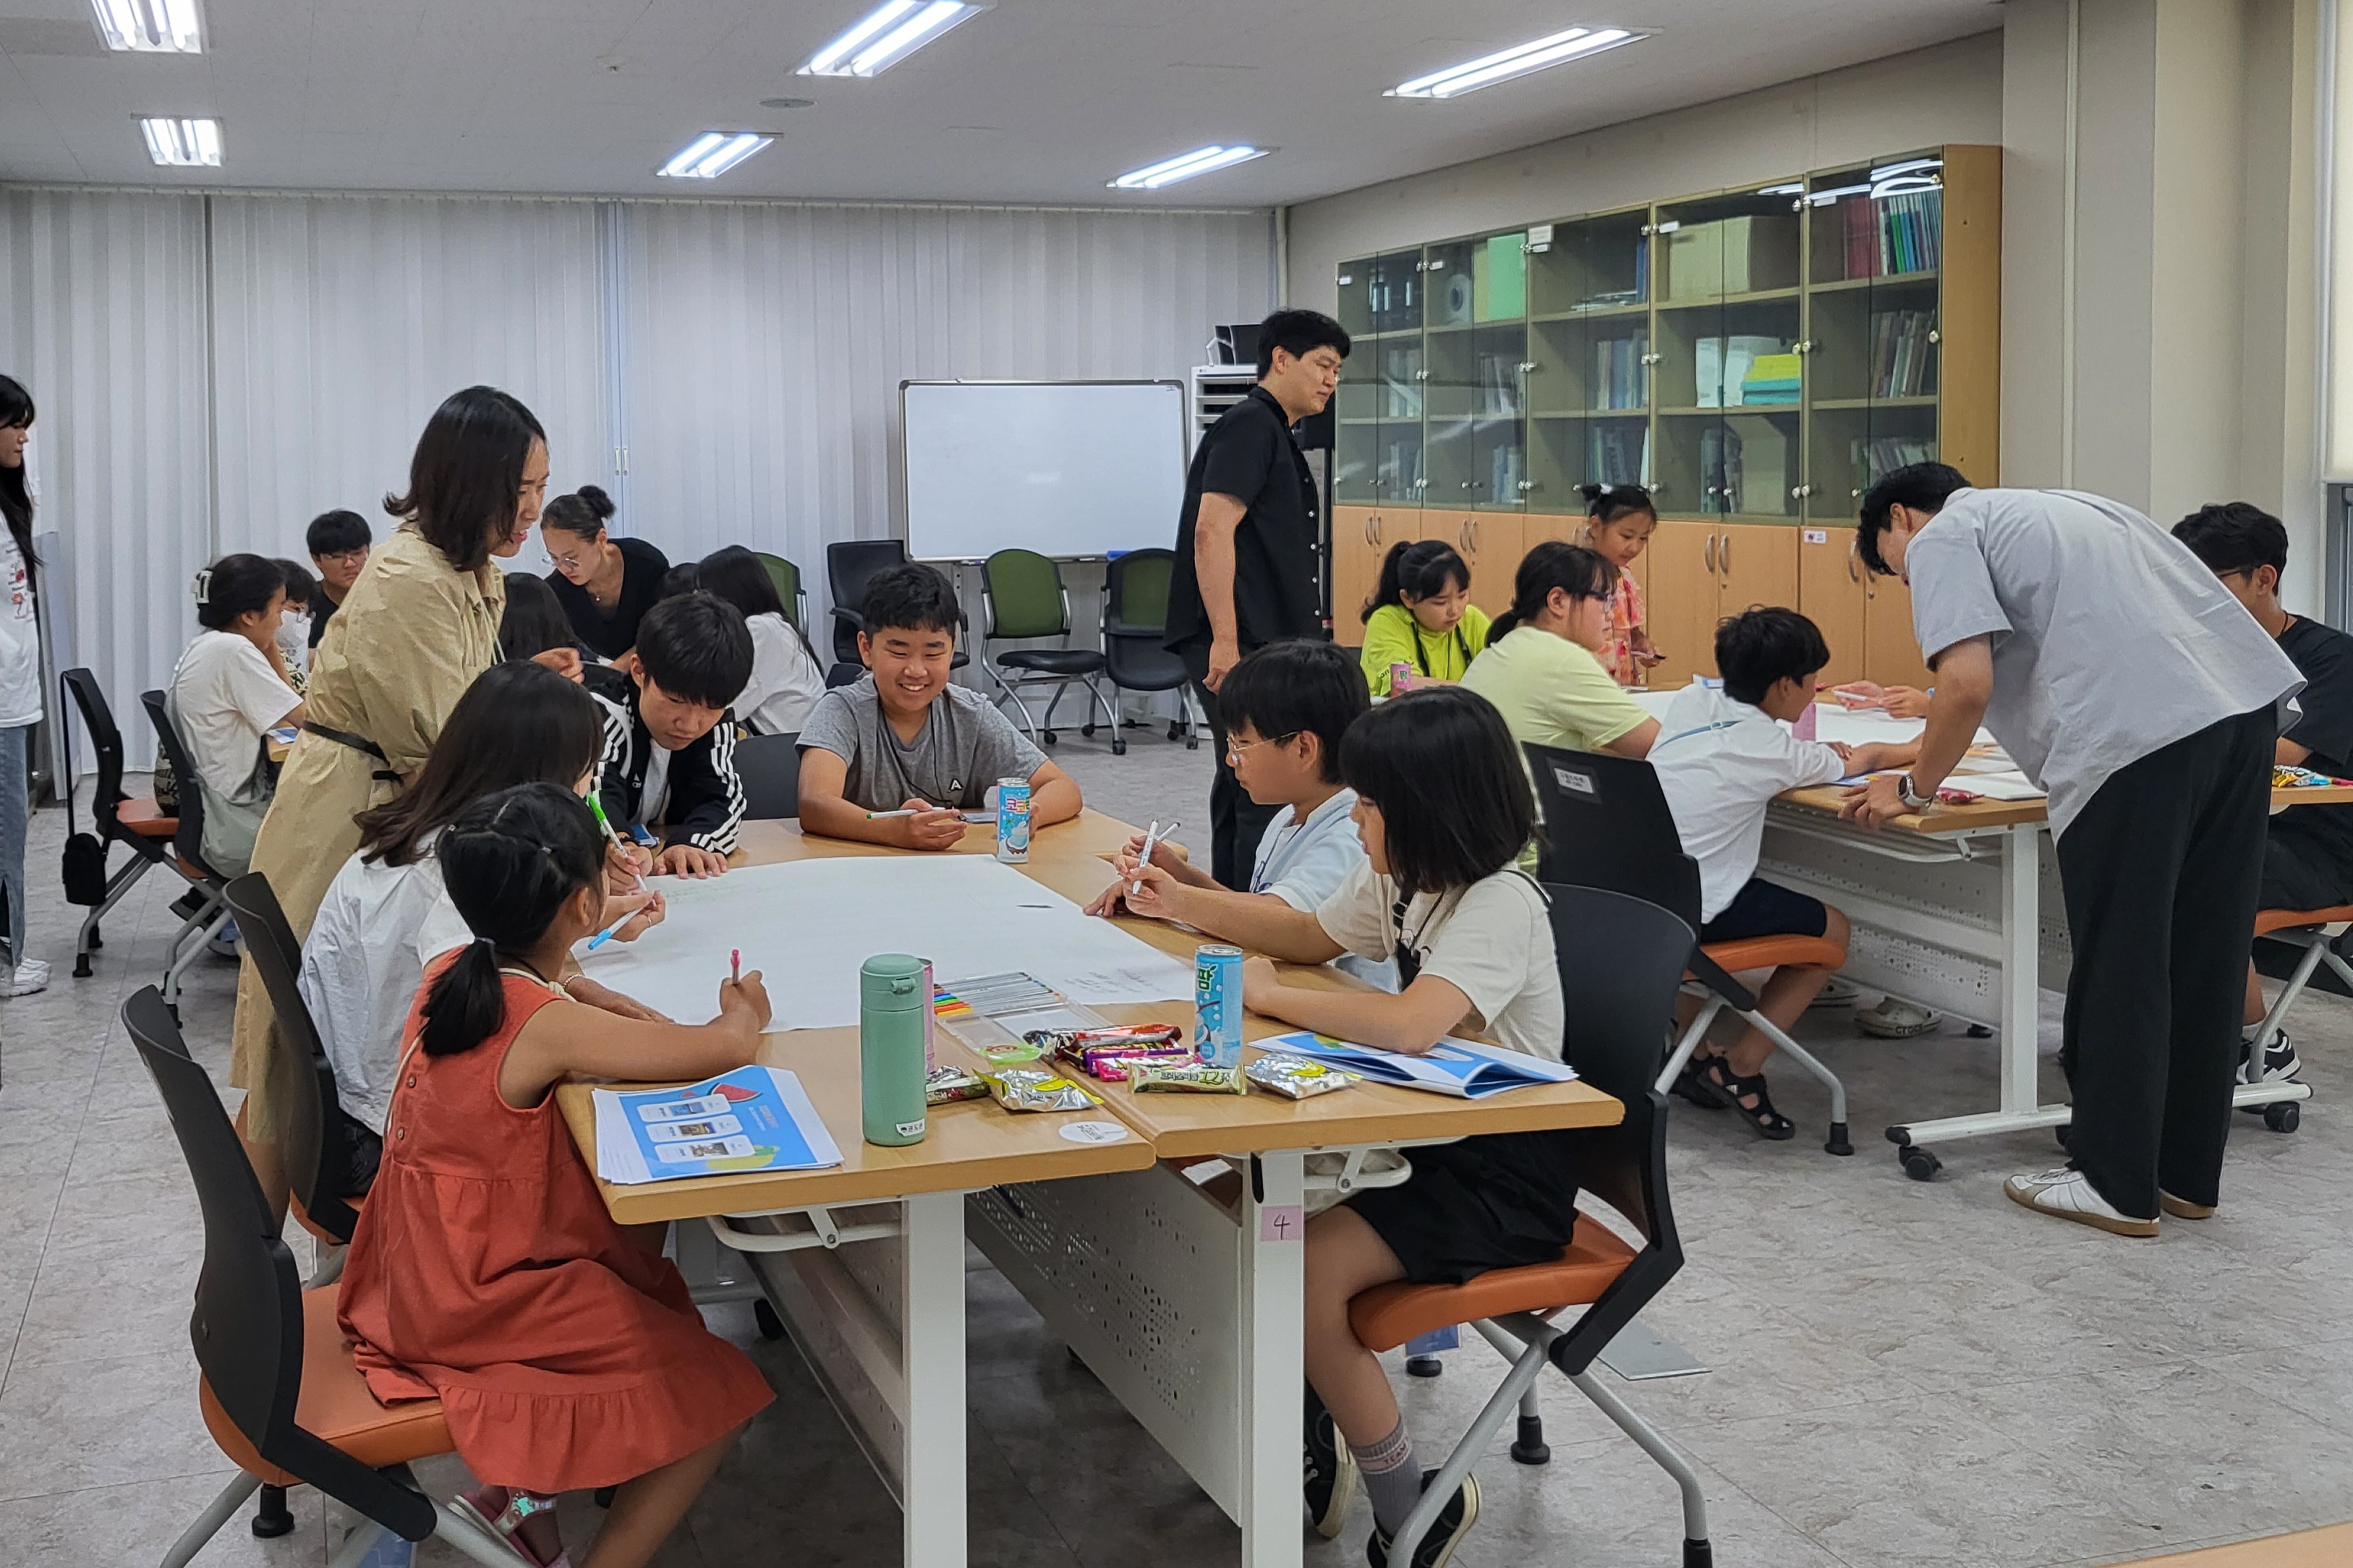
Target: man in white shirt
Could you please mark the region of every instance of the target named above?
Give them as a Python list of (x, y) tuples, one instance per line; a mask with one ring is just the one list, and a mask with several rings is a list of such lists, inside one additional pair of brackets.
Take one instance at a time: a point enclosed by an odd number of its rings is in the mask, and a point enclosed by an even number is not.
[(1928, 807), (1982, 721), (2028, 775), (2046, 786), (2073, 947), (2062, 1058), (2073, 1098), (2069, 1167), (2009, 1179), (2007, 1194), (2026, 1207), (2126, 1236), (2156, 1236), (2159, 1214), (2206, 1218), (2216, 1206), (2237, 1055), (2240, 1001), (2263, 862), (2273, 745), (2303, 681), (2294, 666), (2189, 549), (2128, 506), (2077, 491), (1972, 489), (1955, 469), (1933, 462), (1899, 468), (1863, 499), (1857, 547), (1868, 568), (1911, 583), (1916, 637), (1937, 678), (1914, 770), (1852, 791), (1846, 812), (1869, 826)]

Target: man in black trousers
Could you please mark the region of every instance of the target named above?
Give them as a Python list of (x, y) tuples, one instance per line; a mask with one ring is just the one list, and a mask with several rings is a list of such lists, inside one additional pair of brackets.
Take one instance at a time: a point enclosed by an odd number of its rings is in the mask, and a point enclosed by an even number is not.
[(1863, 497), (1857, 544), (1867, 567), (1910, 582), (1916, 637), (1937, 677), (1916, 762), (1911, 773), (1850, 790), (1845, 812), (1869, 826), (1932, 804), (1982, 721), (2025, 773), (2046, 787), (2073, 949), (2062, 1057), (2073, 1099), (2068, 1167), (2009, 1178), (2005, 1194), (2024, 1207), (2117, 1234), (2154, 1237), (2160, 1215), (2200, 1220), (2214, 1213), (2238, 1058), (2240, 1006), (2263, 858), (2273, 747), (2303, 680), (2292, 663), (2188, 548), (2129, 506), (2076, 491), (1972, 489), (1957, 471), (1933, 462), (1895, 470)]
[(1307, 310), (1280, 310), (1259, 329), (1258, 384), (1204, 433), (1192, 458), (1176, 539), (1164, 645), (1183, 658), (1210, 722), (1217, 757), (1210, 806), (1211, 874), (1229, 888), (1246, 889), (1257, 845), (1275, 810), (1252, 803), (1235, 777), (1215, 694), (1228, 673), (1247, 653), (1275, 640), (1323, 636), (1318, 588), (1320, 538), (1317, 488), (1291, 427), (1324, 408), (1335, 393), (1351, 340), (1331, 318)]

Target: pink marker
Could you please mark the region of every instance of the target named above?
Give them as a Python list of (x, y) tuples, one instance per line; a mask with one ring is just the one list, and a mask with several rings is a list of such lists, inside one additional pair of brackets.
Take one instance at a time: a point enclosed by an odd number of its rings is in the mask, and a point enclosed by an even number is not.
[(740, 962), (740, 950), (731, 950), (731, 979), (733, 983), (739, 984), (741, 979)]

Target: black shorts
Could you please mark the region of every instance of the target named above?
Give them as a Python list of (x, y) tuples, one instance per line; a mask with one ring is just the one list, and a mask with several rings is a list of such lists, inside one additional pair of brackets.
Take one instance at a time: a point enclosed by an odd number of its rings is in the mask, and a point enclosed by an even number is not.
[[(2259, 908), (2264, 910), (2310, 910), (2353, 903), (2353, 868), (2337, 837), (2323, 826), (2314, 831), (2295, 810), (2271, 817), (2266, 839)], [(2313, 806), (2300, 809), (2312, 812), (2343, 810), (2341, 806)]]
[(1569, 1242), (1576, 1221), (1575, 1133), (1564, 1129), (1473, 1136), (1454, 1143), (1407, 1150), (1413, 1172), (1405, 1184), (1357, 1193), (1346, 1201), (1396, 1254), (1409, 1282), (1459, 1284), (1491, 1269), (1555, 1261)]
[(1718, 915), (1703, 925), (1699, 935), (1703, 944), (1783, 935), (1822, 937), (1828, 927), (1828, 908), (1819, 900), (1753, 876)]

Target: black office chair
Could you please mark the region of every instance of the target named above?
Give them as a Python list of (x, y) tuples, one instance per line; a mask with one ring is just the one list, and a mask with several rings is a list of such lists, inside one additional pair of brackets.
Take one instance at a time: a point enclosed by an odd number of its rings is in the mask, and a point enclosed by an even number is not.
[(438, 1534), (486, 1568), (512, 1568), (513, 1552), (422, 1493), (407, 1466), (453, 1450), (438, 1400), (381, 1405), (370, 1392), (336, 1321), (337, 1287), (301, 1290), (292, 1259), (210, 1079), (191, 1058), (160, 994), (142, 987), (121, 1008), (124, 1024), (164, 1101), (195, 1186), (203, 1215), (206, 1249), (189, 1331), (202, 1375), (199, 1395), (207, 1431), (240, 1472), (166, 1552), (162, 1568), (184, 1568), (261, 1486), (312, 1485), (361, 1515), (369, 1540), (349, 1544), (335, 1561), (350, 1563), (385, 1530), (415, 1542)]
[(203, 850), (204, 808), (200, 776), (168, 710), (164, 692), (149, 689), (140, 699), (178, 782), (179, 804), (174, 842), (176, 868), (202, 895), (199, 906), (182, 924), (169, 946), (161, 996), (176, 1022), (183, 975), (232, 919), (225, 897), (227, 879), (206, 860)]
[[(1436, 1329), (1468, 1321), (1510, 1363), (1510, 1371), (1432, 1479), (1388, 1549), (1389, 1563), (1410, 1563), (1419, 1542), (1516, 1405), (1519, 1419), (1513, 1456), (1525, 1464), (1547, 1462), (1536, 1390), (1547, 1361), (1674, 1479), (1682, 1497), (1685, 1568), (1704, 1568), (1713, 1561), (1703, 1489), (1691, 1464), (1593, 1373), (1591, 1362), (1680, 1271), (1683, 1258), (1669, 1198), (1665, 1141), (1667, 1101), (1653, 1081), (1669, 1034), (1693, 928), (1675, 916), (1638, 898), (1591, 888), (1547, 886), (1567, 1026), (1563, 1055), (1584, 1081), (1620, 1100), (1625, 1114), (1619, 1125), (1577, 1131), (1575, 1177), (1583, 1190), (1612, 1209), (1635, 1234), (1630, 1243), (1589, 1213), (1581, 1213), (1570, 1245), (1555, 1262), (1491, 1270), (1461, 1285), (1392, 1283), (1364, 1291), (1349, 1303), (1350, 1326), (1366, 1348), (1384, 1352)], [(1585, 1308), (1566, 1327), (1553, 1321), (1562, 1308)]]
[[(1699, 867), (1682, 848), (1680, 836), (1654, 770), (1648, 761), (1531, 745), (1525, 746), (1546, 825), (1539, 875), (1546, 881), (1616, 890), (1661, 905), (1698, 931), (1702, 904)], [(1845, 947), (1822, 937), (1773, 936), (1704, 944), (1694, 942), (1688, 961), (1689, 977), (1708, 993), (1705, 1005), (1686, 1029), (1656, 1080), (1662, 1090), (1673, 1083), (1717, 1015), (1727, 1007), (1774, 1042), (1778, 1049), (1828, 1089), (1832, 1104), (1825, 1149), (1835, 1155), (1852, 1155), (1844, 1087), (1838, 1076), (1756, 1009), (1757, 998), (1734, 978), (1735, 973), (1802, 963), (1837, 968), (1846, 961)]]
[[(1198, 749), (1199, 731), (1208, 728), (1206, 716), (1200, 712), (1183, 658), (1163, 646), (1175, 555), (1170, 550), (1153, 548), (1127, 552), (1108, 561), (1102, 605), (1102, 643), (1116, 714), (1127, 691), (1148, 693), (1174, 690), (1180, 693), (1180, 718), (1169, 723), (1168, 740), (1185, 739), (1187, 749)], [(1115, 725), (1113, 752), (1124, 752), (1124, 744)]]
[[(861, 609), (869, 584), (879, 573), (907, 562), (905, 544), (897, 539), (838, 541), (826, 545), (828, 579), (833, 623), (832, 646), (835, 662), (827, 677), (828, 689), (853, 683), (864, 670), (857, 645), (857, 634), (864, 629)], [(961, 668), (968, 663), (968, 655), (959, 648), (953, 657), (951, 668)], [(960, 611), (959, 623), (966, 623)]]
[(172, 864), (171, 845), (177, 830), (177, 818), (164, 814), (152, 796), (131, 797), (121, 788), (126, 759), (123, 740), (95, 675), (84, 667), (65, 671), (59, 679), (90, 737), (97, 763), (92, 805), (94, 825), (102, 848), (120, 842), (132, 849), (132, 857), (106, 880), (103, 899), (88, 912), (78, 935), (74, 976), (91, 975), (90, 954), (103, 946), (100, 922), (153, 866)]
[(733, 759), (745, 793), (745, 816), (750, 819), (789, 819), (797, 817), (797, 784), (799, 756), (797, 733), (745, 737), (735, 743)]

